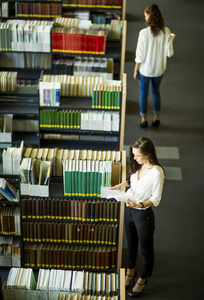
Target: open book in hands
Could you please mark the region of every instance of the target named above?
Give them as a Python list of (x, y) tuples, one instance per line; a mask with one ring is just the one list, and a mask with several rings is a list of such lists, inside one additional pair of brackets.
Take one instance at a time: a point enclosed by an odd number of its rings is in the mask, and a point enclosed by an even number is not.
[(135, 198), (134, 197), (129, 195), (125, 192), (124, 191), (120, 191), (120, 189), (115, 189), (113, 190), (109, 188), (111, 187), (101, 187), (101, 198), (114, 199), (117, 201), (125, 202), (129, 201), (127, 200), (129, 199), (135, 202)]

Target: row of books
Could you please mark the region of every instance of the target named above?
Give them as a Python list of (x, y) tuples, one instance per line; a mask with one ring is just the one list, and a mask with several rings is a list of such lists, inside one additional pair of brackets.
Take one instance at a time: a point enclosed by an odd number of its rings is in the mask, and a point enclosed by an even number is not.
[(86, 111), (82, 113), (81, 114), (81, 130), (86, 130), (101, 131), (114, 132), (118, 132), (119, 130), (120, 120), (120, 116), (119, 112), (111, 112), (103, 111), (99, 112), (95, 111)]
[(66, 245), (48, 244), (26, 243), (28, 244), (24, 244), (24, 250), (25, 258), (24, 263), (25, 267), (37, 267), (58, 268), (97, 269), (110, 269), (116, 267), (116, 247), (104, 246), (103, 247), (99, 246)]
[(53, 18), (60, 17), (61, 15), (61, 4), (53, 3), (39, 3), (31, 2), (33, 3), (20, 2), (16, 2), (16, 17), (22, 17), (45, 18)]
[(67, 6), (74, 6), (87, 7), (106, 8), (121, 8), (122, 4), (122, 0), (63, 0), (62, 5), (66, 7)]
[(51, 54), (32, 53), (9, 52), (1, 52), (1, 58), (0, 65), (1, 69), (8, 68), (15, 69), (13, 68), (41, 69), (51, 69)]
[[(121, 151), (114, 151), (108, 150), (104, 151), (98, 150), (76, 149), (69, 149), (47, 148), (37, 148), (27, 147), (24, 154), (24, 158), (28, 158), (35, 159), (41, 161), (51, 161), (51, 175), (56, 176), (63, 176), (63, 163), (66, 159), (87, 160), (96, 160), (101, 161), (108, 160), (113, 162), (112, 167), (120, 167), (121, 157)], [(115, 172), (113, 177), (118, 178), (117, 174)]]
[(59, 82), (41, 82), (39, 83), (40, 97), (40, 105), (47, 106), (60, 106), (60, 87), (61, 83)]
[(0, 91), (17, 91), (17, 72), (9, 72), (4, 71), (0, 72)]
[(10, 143), (12, 142), (12, 138), (13, 134), (12, 135), (13, 125), (13, 115), (11, 114), (3, 114), (5, 115), (0, 115), (0, 142), (6, 143)]
[(122, 93), (121, 90), (121, 86), (109, 86), (97, 85), (99, 86), (95, 86), (92, 92), (92, 108), (103, 109), (120, 109), (121, 105), (121, 97)]
[(99, 222), (103, 221), (108, 222), (118, 222), (118, 202), (110, 200), (86, 200), (74, 199), (42, 198), (38, 198), (24, 197), (21, 199), (22, 217), (24, 219), (31, 219), (40, 221), (44, 219), (59, 220), (67, 220), (87, 222)]
[(16, 235), (20, 235), (21, 232), (20, 227), (20, 208), (18, 207), (9, 207), (0, 205), (0, 234), (4, 234), (8, 235), (12, 234)]
[(19, 238), (7, 237), (0, 236), (0, 266), (19, 266), (20, 262), (20, 240)]
[(105, 80), (111, 80), (113, 79), (114, 67), (114, 62), (113, 58), (106, 58), (86, 57), (80, 57), (76, 56), (74, 62), (74, 71), (73, 75), (76, 76), (98, 76), (98, 73)]
[(69, 75), (73, 75), (74, 73), (74, 59), (54, 59), (52, 63), (52, 71), (54, 75), (61, 74)]
[[(42, 82), (39, 83), (39, 90), (40, 106), (45, 106), (49, 105), (50, 100), (46, 98), (47, 99), (44, 98), (46, 94), (45, 94), (44, 90), (47, 90), (47, 86), (46, 83), (60, 83), (60, 94), (61, 96), (86, 97), (91, 97), (92, 95), (92, 90), (94, 86), (98, 84), (102, 84), (102, 77), (79, 76), (61, 75), (43, 75), (42, 78)], [(56, 104), (60, 106), (60, 102)], [(51, 92), (48, 93), (51, 94)]]
[(118, 300), (119, 298), (119, 296), (118, 295), (112, 296), (103, 296), (99, 295), (101, 296), (89, 295), (80, 295), (64, 294), (59, 294), (58, 296), (58, 300)]
[(24, 149), (24, 141), (22, 141), (19, 147), (7, 147), (7, 149), (4, 149), (2, 154), (3, 162), (3, 173), (6, 174), (11, 174), (18, 175), (19, 173), (19, 169), (22, 158), (22, 156)]
[(111, 246), (116, 245), (117, 240), (118, 226), (114, 224), (107, 224), (99, 225), (101, 224), (81, 223), (72, 223), (34, 222), (23, 222), (23, 240), (29, 242), (42, 242), (63, 243), (76, 244), (74, 243), (100, 244), (107, 245)]
[(0, 37), (1, 35), (0, 44), (0, 51), (9, 51), (32, 52), (51, 52), (51, 31), (53, 23), (49, 21), (41, 21), (33, 20), (34, 21), (26, 20), (28, 21), (21, 20), (17, 20), (8, 20), (5, 22), (0, 23)]
[[(40, 128), (50, 128), (73, 129), (90, 130), (101, 131), (119, 131), (119, 112), (96, 112), (90, 111), (72, 110), (68, 110), (44, 109), (40, 111)], [(96, 127), (95, 123), (97, 120), (98, 122)]]
[[(37, 278), (37, 283), (32, 269), (28, 268), (11, 268), (8, 275), (7, 282), (7, 289), (18, 289), (22, 290), (24, 289), (36, 291), (49, 291), (68, 292), (66, 299), (71, 300), (89, 300), (93, 298), (86, 298), (82, 296), (82, 295), (86, 296), (91, 295), (98, 297), (93, 299), (98, 300), (100, 295), (103, 297), (107, 297), (111, 296), (118, 295), (119, 285), (119, 281), (118, 274), (114, 273), (100, 273), (79, 271), (65, 270), (58, 270), (52, 269), (50, 270), (40, 269)], [(99, 298), (103, 300), (108, 298)], [(84, 298), (80, 298), (80, 294), (82, 297)]]
[(64, 161), (63, 170), (64, 196), (73, 196), (92, 197), (94, 196), (100, 198), (101, 194), (101, 186), (105, 186), (107, 187), (111, 186), (112, 161), (84, 160), (85, 161), (79, 160), (74, 160), (70, 159)]
[(105, 31), (87, 30), (85, 29), (73, 28), (53, 27), (52, 32), (52, 52), (60, 53), (89, 54), (93, 54), (98, 55), (96, 54), (104, 55), (106, 46), (106, 35)]

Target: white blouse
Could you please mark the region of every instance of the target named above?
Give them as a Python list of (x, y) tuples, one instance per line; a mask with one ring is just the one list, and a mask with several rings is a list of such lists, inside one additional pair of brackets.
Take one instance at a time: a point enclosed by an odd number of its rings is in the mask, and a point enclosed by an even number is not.
[[(163, 169), (159, 166), (156, 165), (144, 176), (142, 178), (138, 179), (138, 171), (130, 176), (130, 187), (128, 191), (126, 193), (129, 195), (134, 197), (136, 203), (142, 202), (146, 200), (150, 200), (153, 204), (154, 206), (158, 206), (160, 202), (162, 194), (164, 181), (164, 176)], [(142, 208), (136, 208), (139, 209), (144, 209)]]
[(157, 77), (161, 76), (164, 72), (166, 68), (167, 62), (167, 57), (171, 57), (174, 53), (173, 46), (173, 40), (176, 34), (171, 34), (169, 28), (165, 27), (164, 29), (165, 33), (161, 30), (158, 36), (154, 37), (149, 26), (148, 28), (143, 29), (139, 32), (139, 36), (136, 49), (136, 53), (135, 62), (140, 63), (139, 71), (143, 76), (150, 77)]

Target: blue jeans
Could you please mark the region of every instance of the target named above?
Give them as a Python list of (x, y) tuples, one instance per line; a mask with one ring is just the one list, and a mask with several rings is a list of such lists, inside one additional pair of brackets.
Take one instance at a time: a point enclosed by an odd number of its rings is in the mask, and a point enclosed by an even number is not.
[(163, 75), (162, 75), (158, 77), (147, 77), (143, 76), (139, 71), (139, 79), (140, 95), (139, 99), (140, 111), (140, 115), (146, 115), (147, 113), (148, 102), (149, 84), (151, 81), (151, 88), (153, 100), (154, 113), (157, 114), (159, 114), (160, 113), (161, 101), (159, 88), (163, 77)]

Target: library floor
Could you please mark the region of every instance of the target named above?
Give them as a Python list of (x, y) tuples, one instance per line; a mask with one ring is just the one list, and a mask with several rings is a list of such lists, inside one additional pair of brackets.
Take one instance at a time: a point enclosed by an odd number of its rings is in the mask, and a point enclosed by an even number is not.
[[(195, 1), (185, 0), (157, 0), (156, 2), (160, 8), (166, 25), (176, 36), (174, 43), (175, 55), (169, 60), (166, 72), (161, 87), (162, 104), (161, 125), (157, 131), (149, 127), (146, 132), (138, 127), (140, 121), (138, 99), (139, 92), (138, 83), (133, 80), (134, 54), (138, 33), (144, 26), (144, 19), (143, 14), (144, 8), (152, 3), (145, 0), (127, 0), (127, 29), (126, 60), (125, 71), (127, 75), (127, 100), (125, 138), (125, 149), (141, 136), (146, 136), (153, 140), (161, 163), (164, 167), (166, 177), (163, 196), (160, 206), (154, 209), (156, 220), (155, 243), (155, 265), (152, 277), (146, 286), (144, 292), (140, 295), (140, 299), (163, 300), (204, 299), (203, 281), (204, 277), (204, 269), (203, 206), (203, 195), (204, 161), (203, 157), (204, 149), (204, 95), (203, 72), (204, 58), (203, 54), (204, 38), (204, 28), (201, 24), (201, 18), (203, 18), (204, 4), (202, 0)], [(126, 267), (126, 241), (124, 235), (123, 252), (123, 267)], [(148, 119), (150, 125), (152, 120), (152, 100), (150, 95)], [(141, 263), (140, 256), (137, 272)], [(131, 299), (127, 295), (126, 300)]]

